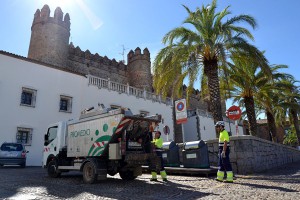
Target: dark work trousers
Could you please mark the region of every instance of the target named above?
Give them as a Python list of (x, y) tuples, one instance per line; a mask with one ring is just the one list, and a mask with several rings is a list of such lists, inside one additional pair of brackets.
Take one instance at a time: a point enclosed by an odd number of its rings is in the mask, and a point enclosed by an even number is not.
[(163, 153), (162, 150), (158, 149), (156, 149), (156, 153), (159, 158), (161, 163), (161, 167), (160, 171), (164, 171), (165, 170), (163, 161), (162, 154)]
[(232, 171), (232, 168), (229, 157), (230, 153), (230, 147), (227, 146), (226, 153), (225, 152), (226, 158), (222, 158), (221, 152), (222, 154), (223, 147), (220, 147), (219, 150), (219, 161), (218, 163), (219, 171), (224, 171), (222, 172), (228, 171)]

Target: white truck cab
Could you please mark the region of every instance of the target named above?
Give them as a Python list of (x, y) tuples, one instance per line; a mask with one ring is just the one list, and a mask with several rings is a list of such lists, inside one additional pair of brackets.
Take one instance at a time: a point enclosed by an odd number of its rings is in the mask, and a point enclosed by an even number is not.
[(62, 121), (50, 125), (45, 136), (47, 142), (44, 143), (43, 158), (43, 166), (46, 167), (46, 165), (49, 161), (47, 163), (47, 159), (50, 159), (59, 153), (62, 149), (62, 148), (66, 146), (66, 139), (67, 133), (66, 135), (67, 127), (67, 123), (66, 121)]

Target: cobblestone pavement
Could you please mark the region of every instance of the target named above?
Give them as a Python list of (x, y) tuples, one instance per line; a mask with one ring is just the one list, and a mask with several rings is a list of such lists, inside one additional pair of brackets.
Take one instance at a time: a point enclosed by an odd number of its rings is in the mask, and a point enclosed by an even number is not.
[(0, 168), (1, 181), (0, 184), (0, 199), (18, 199), (22, 200), (31, 199), (75, 199), (79, 200), (88, 199), (185, 199), (235, 199), (239, 200), (244, 199), (300, 199), (300, 162), (298, 162), (275, 170), (271, 170), (263, 173), (245, 176), (237, 175), (234, 183), (222, 183), (214, 181), (214, 177), (188, 176), (168, 175), (169, 182), (149, 182), (150, 174), (145, 174), (132, 181), (126, 182), (121, 180), (119, 176), (109, 177), (104, 181), (99, 181), (95, 184), (89, 185), (83, 183), (81, 174), (77, 173), (67, 173), (60, 178), (54, 179), (48, 177), (44, 169), (37, 167), (28, 167), (24, 169), (16, 167), (6, 167)]

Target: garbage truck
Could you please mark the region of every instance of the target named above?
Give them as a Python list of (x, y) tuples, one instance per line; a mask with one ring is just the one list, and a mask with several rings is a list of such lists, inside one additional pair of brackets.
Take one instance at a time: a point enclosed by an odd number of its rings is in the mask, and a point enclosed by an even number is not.
[(83, 182), (91, 184), (98, 180), (102, 180), (106, 179), (108, 174), (113, 176), (118, 173), (123, 180), (134, 180), (137, 176), (142, 175), (142, 166), (158, 160), (153, 146), (151, 143), (153, 135), (158, 126), (161, 121), (161, 115), (156, 114), (152, 116), (133, 115), (129, 108), (120, 108), (118, 109), (96, 109), (98, 110), (86, 109), (77, 120), (63, 121), (52, 124), (48, 127), (47, 132), (44, 137), (43, 166), (46, 169), (49, 176), (55, 178), (60, 177), (61, 174), (72, 170), (81, 171), (83, 175)]

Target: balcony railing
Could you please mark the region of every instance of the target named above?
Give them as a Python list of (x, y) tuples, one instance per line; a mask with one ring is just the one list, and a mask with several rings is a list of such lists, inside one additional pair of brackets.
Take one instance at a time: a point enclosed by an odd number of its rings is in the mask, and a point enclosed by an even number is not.
[(104, 88), (109, 90), (116, 91), (120, 93), (124, 93), (125, 94), (134, 96), (138, 98), (143, 98), (146, 100), (152, 100), (152, 102), (157, 102), (162, 103), (168, 105), (173, 105), (173, 100), (170, 98), (162, 99), (162, 97), (153, 93), (147, 92), (146, 90), (142, 90), (131, 86), (129, 86), (129, 84), (126, 85), (111, 81), (109, 79), (105, 79), (89, 75), (88, 74), (89, 84), (89, 85), (93, 85), (98, 87), (100, 90), (100, 88)]

